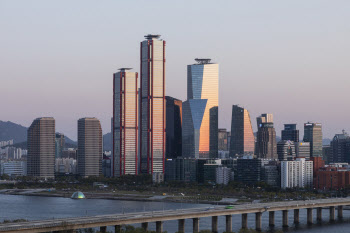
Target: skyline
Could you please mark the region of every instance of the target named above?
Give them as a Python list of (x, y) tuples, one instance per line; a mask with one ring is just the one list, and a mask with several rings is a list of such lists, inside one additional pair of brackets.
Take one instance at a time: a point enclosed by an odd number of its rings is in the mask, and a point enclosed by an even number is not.
[[(343, 129), (350, 131), (350, 127), (345, 127), (350, 114), (346, 109), (347, 103), (343, 93), (350, 82), (347, 78), (350, 72), (346, 62), (350, 57), (350, 48), (347, 42), (350, 37), (348, 23), (350, 16), (346, 14), (350, 8), (350, 3), (344, 1), (331, 5), (324, 1), (281, 3), (272, 0), (272, 4), (258, 3), (211, 3), (206, 1), (200, 6), (192, 2), (169, 7), (169, 3), (153, 1), (148, 4), (140, 2), (141, 7), (135, 8), (137, 16), (126, 23), (122, 20), (125, 16), (123, 12), (114, 15), (110, 12), (121, 7), (129, 8), (133, 3), (116, 3), (111, 1), (97, 6), (88, 1), (78, 1), (70, 4), (73, 8), (65, 9), (65, 1), (52, 3), (38, 0), (35, 4), (22, 1), (0, 1), (0, 27), (4, 33), (0, 41), (0, 62), (4, 65), (0, 72), (1, 81), (0, 92), (3, 109), (0, 120), (18, 123), (28, 127), (36, 117), (55, 117), (57, 130), (75, 140), (77, 139), (77, 119), (84, 117), (97, 117), (101, 122), (104, 134), (110, 132), (111, 126), (113, 91), (113, 74), (121, 67), (134, 67), (133, 72), (139, 72), (139, 43), (147, 33), (159, 33), (167, 42), (166, 95), (186, 101), (186, 68), (197, 57), (208, 57), (220, 65), (219, 86), (219, 128), (231, 129), (231, 105), (238, 104), (250, 112), (254, 132), (256, 132), (255, 119), (262, 113), (274, 113), (276, 133), (280, 135), (284, 123), (297, 123), (302, 137), (303, 133), (303, 123), (310, 121), (322, 123), (324, 138), (331, 138)], [(159, 15), (150, 15), (151, 26), (139, 19), (146, 15), (147, 10), (156, 8)], [(200, 22), (203, 11), (214, 16), (209, 20)], [(154, 20), (163, 17), (165, 22)], [(119, 33), (126, 29), (128, 34)], [(182, 18), (176, 12), (187, 16)], [(326, 14), (334, 17), (322, 17)], [(18, 18), (16, 14), (24, 16)]]

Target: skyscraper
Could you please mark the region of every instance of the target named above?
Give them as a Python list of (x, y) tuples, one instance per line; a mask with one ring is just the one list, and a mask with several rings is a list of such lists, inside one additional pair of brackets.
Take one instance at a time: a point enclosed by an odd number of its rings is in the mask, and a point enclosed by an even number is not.
[(295, 159), (296, 155), (296, 149), (295, 145), (293, 141), (287, 141), (283, 140), (277, 143), (277, 149), (278, 159), (281, 161), (291, 161)]
[(54, 178), (55, 156), (55, 122), (54, 118), (48, 117), (36, 118), (28, 129), (27, 139), (28, 147), (27, 168), (27, 172), (28, 176), (31, 176), (43, 178)]
[(139, 110), (138, 101), (138, 73), (129, 71), (131, 68), (121, 68), (120, 71), (114, 74), (114, 80), (113, 117), (114, 121), (113, 126), (113, 159), (112, 163), (113, 169), (113, 176), (119, 176), (128, 174), (137, 175), (139, 170), (138, 161), (138, 108)]
[(102, 174), (102, 158), (103, 154), (102, 141), (102, 131), (99, 119), (93, 118), (82, 118), (78, 120), (78, 154), (77, 158), (78, 168), (78, 173), (81, 177), (98, 176)]
[(261, 116), (257, 117), (257, 127), (260, 128), (261, 124), (264, 123), (273, 123), (273, 114), (263, 113), (265, 114), (261, 114)]
[[(219, 79), (218, 72), (218, 64), (211, 63), (209, 59), (194, 59), (199, 63), (187, 66), (187, 100), (183, 104), (183, 156), (187, 157), (204, 158), (208, 158), (209, 156), (210, 148), (212, 148), (212, 156), (215, 157), (215, 149), (217, 155), (218, 131), (217, 127), (218, 119), (218, 83)], [(209, 140), (211, 136), (213, 140)]]
[(226, 129), (222, 128), (220, 129), (218, 129), (218, 150), (222, 151), (226, 151), (228, 146), (227, 145), (227, 138), (228, 134)]
[(65, 146), (65, 139), (64, 134), (60, 133), (56, 133), (55, 140), (55, 158), (62, 158), (62, 153)]
[(304, 142), (310, 142), (310, 156), (313, 157), (322, 157), (322, 144), (323, 146), (322, 139), (322, 124), (318, 123), (311, 123), (309, 122), (304, 124)]
[(289, 140), (295, 142), (299, 142), (299, 130), (296, 129), (296, 124), (284, 124), (284, 130), (281, 131), (282, 140), (288, 141)]
[(166, 157), (167, 159), (172, 158), (176, 158), (182, 155), (182, 101), (169, 96), (166, 96)]
[(248, 110), (238, 106), (239, 105), (233, 105), (232, 108), (231, 134), (230, 144), (230, 156), (249, 154), (253, 154), (254, 152), (255, 141), (251, 122), (250, 117)]
[(327, 161), (330, 163), (349, 163), (350, 161), (350, 136), (343, 130), (342, 134), (336, 134), (330, 144), (330, 150), (329, 157)]
[(165, 41), (159, 39), (161, 35), (145, 35), (146, 40), (141, 42), (140, 60), (141, 62), (141, 120), (140, 124), (141, 130), (141, 172), (151, 174), (155, 172), (158, 173), (164, 173), (165, 147), (165, 142), (166, 138), (165, 131), (165, 64)]
[(275, 159), (277, 159), (277, 150), (276, 137), (276, 133), (274, 128), (273, 123), (261, 123), (259, 126), (257, 136), (257, 152), (258, 158)]

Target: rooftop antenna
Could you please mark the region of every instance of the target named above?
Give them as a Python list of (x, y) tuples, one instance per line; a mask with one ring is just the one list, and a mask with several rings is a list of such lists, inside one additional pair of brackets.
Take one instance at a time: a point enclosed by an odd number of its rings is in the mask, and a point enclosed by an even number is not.
[(117, 70), (120, 70), (120, 72), (124, 72), (128, 70), (131, 70), (133, 68), (121, 68)]

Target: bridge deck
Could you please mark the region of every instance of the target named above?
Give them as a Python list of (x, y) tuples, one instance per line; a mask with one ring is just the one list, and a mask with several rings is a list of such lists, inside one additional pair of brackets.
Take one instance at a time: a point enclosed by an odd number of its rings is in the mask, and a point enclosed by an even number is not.
[(277, 202), (237, 205), (232, 209), (225, 209), (225, 206), (220, 206), (201, 208), (196, 208), (172, 210), (145, 212), (140, 212), (124, 214), (103, 215), (95, 216), (45, 220), (15, 223), (0, 224), (0, 232), (27, 232), (25, 233), (36, 232), (61, 231), (63, 230), (87, 228), (93, 227), (106, 226), (141, 223), (146, 222), (167, 221), (171, 220), (197, 218), (205, 217), (229, 215), (261, 212), (270, 211), (276, 211), (298, 209), (337, 206), (344, 205), (342, 206), (350, 205), (350, 198), (335, 198), (331, 199), (324, 199), (301, 201), (295, 201)]

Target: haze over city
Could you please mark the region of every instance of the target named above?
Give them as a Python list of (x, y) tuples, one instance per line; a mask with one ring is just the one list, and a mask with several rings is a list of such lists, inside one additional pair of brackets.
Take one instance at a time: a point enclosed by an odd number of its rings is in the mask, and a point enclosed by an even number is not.
[[(279, 136), (284, 123), (297, 123), (299, 131), (303, 133), (303, 123), (310, 121), (322, 123), (324, 138), (330, 138), (343, 129), (350, 131), (348, 124), (350, 112), (345, 94), (348, 90), (350, 70), (348, 63), (350, 58), (349, 1), (324, 1), (320, 0), (298, 1), (267, 1), (225, 1), (105, 1), (101, 2), (91, 1), (37, 1), (1, 0), (0, 5), (0, 65), (0, 95), (2, 109), (0, 120), (16, 122), (28, 127), (35, 117), (50, 116), (56, 118), (56, 130), (76, 140), (77, 120), (82, 117), (93, 116), (101, 120), (104, 133), (110, 132), (112, 112), (112, 75), (121, 67), (133, 67), (137, 73), (140, 68), (140, 42), (147, 33), (159, 34), (167, 41), (166, 60), (166, 94), (186, 101), (187, 64), (193, 64), (196, 57), (207, 57), (219, 65), (219, 126), (230, 130), (232, 104), (238, 104), (250, 110), (253, 127), (256, 132), (256, 116), (266, 112), (273, 113), (276, 131)], [(149, 14), (150, 10), (157, 14)]]

